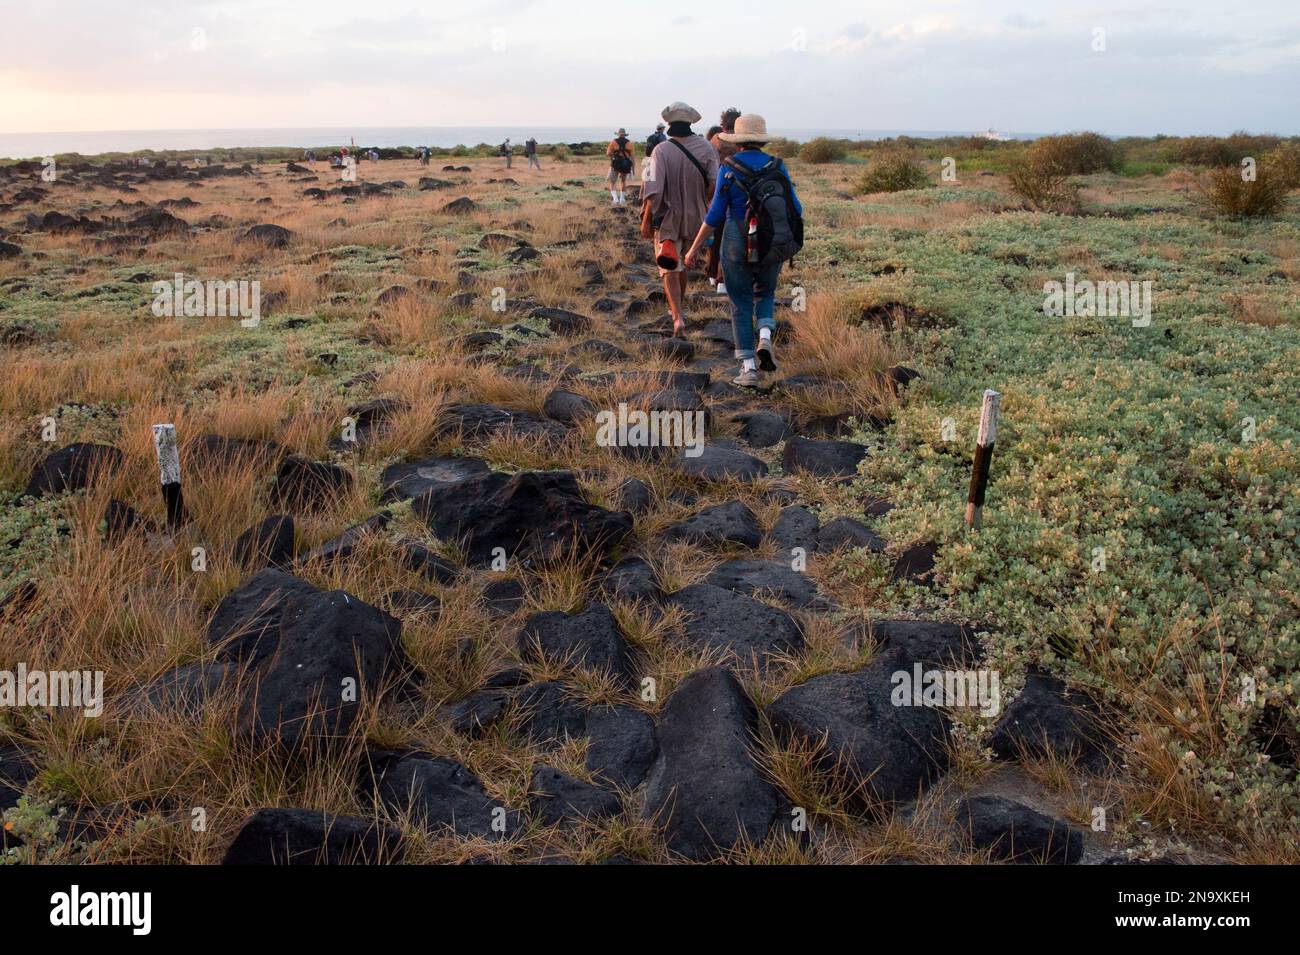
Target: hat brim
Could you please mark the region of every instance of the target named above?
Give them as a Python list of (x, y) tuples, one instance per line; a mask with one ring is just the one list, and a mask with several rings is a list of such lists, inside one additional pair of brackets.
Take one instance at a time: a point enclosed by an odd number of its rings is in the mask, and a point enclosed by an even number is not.
[(729, 133), (723, 132), (718, 134), (718, 138), (727, 142), (740, 144), (751, 143), (766, 143), (772, 141), (774, 136), (766, 133), (762, 134), (746, 133)]
[(661, 118), (666, 122), (670, 123), (675, 122), (685, 122), (689, 124), (694, 124), (702, 119), (700, 112), (693, 110), (687, 111), (682, 111), (666, 112), (661, 114)]

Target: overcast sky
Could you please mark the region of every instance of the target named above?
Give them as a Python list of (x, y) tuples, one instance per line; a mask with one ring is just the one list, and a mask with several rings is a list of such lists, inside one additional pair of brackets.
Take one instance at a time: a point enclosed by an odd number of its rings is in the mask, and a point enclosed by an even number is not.
[(1300, 134), (1300, 0), (1196, 0), (1174, 5), (1108, 2), (966, 0), (962, 2), (807, 0), (661, 0), (621, 4), (603, 0), (346, 0), (228, 0), (219, 3), (184, 0), (0, 0), (0, 132), (309, 126), (646, 125), (670, 99), (685, 98), (710, 118), (730, 103), (765, 114), (771, 127), (1048, 132), (1089, 128), (1113, 134), (1261, 131)]

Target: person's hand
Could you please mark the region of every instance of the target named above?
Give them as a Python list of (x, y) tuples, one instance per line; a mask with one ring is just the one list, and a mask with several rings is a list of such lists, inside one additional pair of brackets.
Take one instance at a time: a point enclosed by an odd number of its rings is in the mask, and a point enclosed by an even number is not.
[(696, 247), (692, 246), (685, 254), (683, 261), (684, 265), (689, 268), (694, 267), (698, 257), (698, 253)]

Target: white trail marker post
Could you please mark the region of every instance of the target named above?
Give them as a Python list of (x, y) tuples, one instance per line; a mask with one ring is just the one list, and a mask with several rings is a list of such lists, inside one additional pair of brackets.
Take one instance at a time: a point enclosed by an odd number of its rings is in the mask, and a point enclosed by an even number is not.
[(175, 427), (172, 423), (152, 425), (155, 448), (159, 466), (161, 488), (166, 508), (168, 530), (175, 531), (184, 521), (184, 512), (179, 455)]
[(987, 388), (984, 393), (968, 498), (965, 513), (965, 523), (972, 530), (980, 529), (991, 460), (995, 443), (1001, 394)]

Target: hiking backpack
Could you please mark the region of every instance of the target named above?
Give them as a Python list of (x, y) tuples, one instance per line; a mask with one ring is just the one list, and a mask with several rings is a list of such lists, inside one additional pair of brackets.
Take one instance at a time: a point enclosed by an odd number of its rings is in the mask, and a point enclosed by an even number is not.
[(729, 157), (722, 162), (732, 170), (735, 182), (744, 190), (747, 198), (746, 219), (758, 219), (758, 261), (752, 264), (758, 269), (793, 259), (803, 246), (803, 220), (795, 205), (793, 189), (780, 157), (772, 157), (763, 167), (751, 171), (734, 157)]
[(634, 166), (628, 146), (630, 141), (621, 137), (615, 139), (619, 147), (618, 151), (611, 157), (611, 166), (618, 174), (630, 174), (633, 170)]

